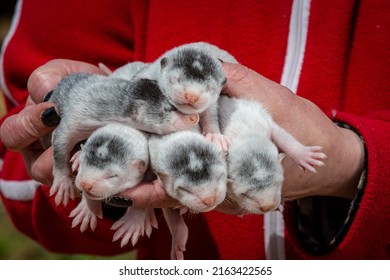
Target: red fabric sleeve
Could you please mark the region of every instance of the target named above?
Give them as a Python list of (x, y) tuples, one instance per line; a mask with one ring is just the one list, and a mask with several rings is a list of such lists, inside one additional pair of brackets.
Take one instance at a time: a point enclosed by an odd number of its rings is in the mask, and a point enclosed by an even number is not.
[(294, 216), (292, 211), (287, 212), (286, 221), (289, 232), (294, 236), (294, 244), (305, 258), (316, 259), (390, 259), (390, 246), (389, 242), (390, 224), (390, 142), (390, 123), (388, 120), (390, 116), (390, 111), (381, 111), (383, 112), (372, 113), (367, 118), (358, 117), (345, 113), (338, 113), (335, 120), (344, 122), (355, 128), (362, 136), (366, 144), (368, 167), (365, 187), (361, 191), (363, 192), (360, 203), (357, 205), (356, 212), (349, 216), (352, 221), (345, 235), (337, 247), (328, 254), (321, 256), (312, 255), (303, 249), (299, 239)]

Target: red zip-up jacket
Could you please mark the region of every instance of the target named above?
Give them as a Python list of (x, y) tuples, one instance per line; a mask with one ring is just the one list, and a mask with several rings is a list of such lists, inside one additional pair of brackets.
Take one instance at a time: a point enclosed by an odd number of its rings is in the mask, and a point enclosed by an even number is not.
[[(206, 41), (230, 52), (243, 64), (269, 78), (289, 87), (293, 92), (312, 101), (333, 119), (348, 125), (364, 139), (366, 150), (366, 175), (353, 203), (318, 197), (304, 199), (287, 206), (282, 219), (281, 214), (249, 215), (242, 218), (214, 211), (188, 218), (189, 238), (185, 259), (263, 259), (267, 258), (342, 259), (390, 259), (390, 79), (389, 65), (390, 51), (390, 2), (376, 0), (364, 1), (288, 1), (284, 0), (262, 1), (199, 0), (195, 1), (127, 0), (76, 1), (24, 0), (18, 2), (12, 27), (3, 45), (1, 57), (1, 84), (6, 96), (8, 116), (21, 110), (28, 95), (26, 86), (28, 78), (34, 69), (55, 58), (65, 58), (97, 64), (101, 61), (112, 70), (130, 61), (153, 61), (165, 51), (183, 43)], [(115, 217), (99, 220), (96, 230), (80, 233), (78, 229), (72, 229), (69, 214), (78, 201), (69, 203), (67, 207), (55, 206), (53, 198), (48, 195), (49, 188), (34, 181), (29, 177), (20, 154), (9, 151), (0, 142), (0, 155), (3, 163), (0, 175), (0, 187), (2, 200), (14, 224), (20, 230), (53, 252), (110, 255), (132, 250), (131, 244), (121, 248), (118, 242), (112, 243), (111, 226)], [(159, 212), (159, 227), (150, 238), (143, 238), (137, 245), (139, 259), (169, 259), (170, 235)], [(111, 214), (115, 209), (105, 209)], [(340, 220), (336, 226), (331, 221)]]

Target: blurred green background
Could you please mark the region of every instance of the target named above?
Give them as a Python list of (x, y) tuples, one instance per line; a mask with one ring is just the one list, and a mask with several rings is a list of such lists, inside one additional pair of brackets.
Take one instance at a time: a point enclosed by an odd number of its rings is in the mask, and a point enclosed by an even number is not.
[(108, 260), (116, 259), (120, 260), (135, 259), (135, 254), (134, 252), (118, 255), (111, 257), (105, 257), (89, 255), (76, 254), (72, 255), (64, 254), (57, 254), (49, 252), (42, 247), (36, 242), (23, 234), (17, 231), (12, 224), (1, 202), (0, 204), (0, 260), (69, 260), (67, 259), (76, 260), (94, 260), (101, 259)]
[[(135, 253), (133, 252), (115, 256), (113, 257), (104, 257), (88, 255), (71, 255), (50, 253), (33, 240), (16, 230), (11, 222), (0, 199), (0, 260), (19, 260), (23, 259), (28, 260), (38, 259), (47, 260), (55, 260), (74, 259), (78, 260), (89, 259), (119, 259), (123, 260), (135, 258)], [(9, 29), (16, 1), (17, 0), (0, 0), (0, 46)], [(5, 112), (3, 95), (0, 88), (0, 117), (4, 115)]]

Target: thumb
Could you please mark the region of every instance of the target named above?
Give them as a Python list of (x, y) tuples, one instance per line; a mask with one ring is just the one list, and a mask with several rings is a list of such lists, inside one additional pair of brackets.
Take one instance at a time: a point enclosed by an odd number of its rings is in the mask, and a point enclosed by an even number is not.
[(253, 85), (252, 78), (253, 80), (253, 75), (248, 67), (238, 64), (228, 63), (224, 62), (223, 67), (225, 74), (227, 78), (227, 82), (223, 90), (224, 93), (232, 97), (240, 97), (247, 94), (254, 89), (250, 87)]
[(223, 63), (223, 67), (225, 74), (227, 78), (227, 83), (223, 91), (226, 94), (232, 97), (243, 97), (253, 99), (258, 99), (262, 101), (267, 97), (273, 97), (274, 93), (278, 93), (281, 91), (285, 91), (283, 87), (279, 84), (269, 79), (249, 68), (243, 65), (230, 63)]
[[(4, 145), (9, 149), (15, 151), (20, 151), (39, 139), (53, 131), (55, 127), (45, 125), (42, 121), (43, 113), (48, 111), (55, 116), (48, 116), (52, 119), (50, 123), (54, 125), (55, 123), (56, 114), (54, 110), (49, 109), (53, 107), (53, 103), (45, 102), (47, 103), (41, 103), (37, 105), (28, 106), (20, 112), (7, 118), (3, 123), (0, 129), (1, 139)], [(58, 118), (57, 124), (59, 121), (59, 116)]]
[(106, 74), (103, 70), (94, 65), (84, 62), (65, 59), (54, 59), (39, 67), (30, 75), (27, 85), (28, 89), (32, 99), (35, 103), (39, 103), (43, 101), (45, 95), (54, 89), (59, 82), (66, 76), (76, 72), (81, 72), (99, 74)]
[[(134, 187), (128, 189), (119, 194), (121, 198), (124, 197), (129, 199), (133, 201), (133, 206), (140, 208), (158, 208), (175, 207), (181, 205), (177, 201), (167, 195), (163, 186), (154, 182), (143, 182), (138, 185)], [(110, 204), (115, 206), (114, 202)]]

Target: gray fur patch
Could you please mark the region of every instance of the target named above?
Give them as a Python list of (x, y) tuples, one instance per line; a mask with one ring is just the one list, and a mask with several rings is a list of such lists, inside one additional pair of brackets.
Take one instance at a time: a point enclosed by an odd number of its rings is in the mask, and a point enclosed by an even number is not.
[(210, 180), (212, 173), (211, 166), (213, 166), (217, 161), (216, 155), (209, 149), (205, 146), (197, 143), (193, 143), (190, 145), (180, 145), (176, 147), (169, 162), (169, 170), (173, 173), (175, 177), (184, 176), (187, 178), (190, 183), (198, 184), (202, 182)]
[(173, 58), (173, 68), (177, 68), (182, 69), (186, 79), (198, 81), (205, 81), (211, 78), (218, 80), (220, 75), (217, 75), (217, 69), (214, 60), (203, 52), (195, 49), (184, 49), (179, 51), (179, 54)]
[(140, 80), (135, 80), (129, 89), (128, 102), (123, 103), (125, 106), (123, 112), (124, 116), (136, 116), (139, 109), (141, 105), (146, 113), (147, 112), (149, 117), (152, 119), (156, 119), (156, 122), (160, 122), (160, 119), (166, 117), (167, 113), (169, 113), (177, 109), (172, 105), (161, 91), (156, 82), (156, 81), (145, 79), (138, 79)]
[[(272, 186), (275, 182), (275, 177), (274, 175), (276, 171), (275, 163), (266, 155), (258, 152), (254, 152), (248, 157), (238, 163), (237, 172), (242, 181), (246, 182), (251, 189), (264, 189)], [(261, 175), (257, 174), (258, 170), (262, 170), (263, 172)]]
[(127, 143), (126, 143), (120, 138), (116, 136), (100, 135), (99, 136), (92, 138), (90, 142), (89, 140), (84, 148), (86, 153), (86, 164), (100, 169), (104, 169), (110, 166), (115, 163), (121, 165), (125, 165), (127, 161), (131, 156), (129, 153), (130, 150)]
[(65, 106), (64, 103), (66, 104), (68, 99), (70, 95), (74, 93), (73, 89), (79, 85), (77, 84), (87, 83), (89, 79), (93, 80), (94, 79), (94, 75), (93, 74), (83, 73), (73, 73), (63, 78), (52, 92), (49, 101), (57, 104), (58, 106), (58, 113), (62, 118), (62, 107)]

